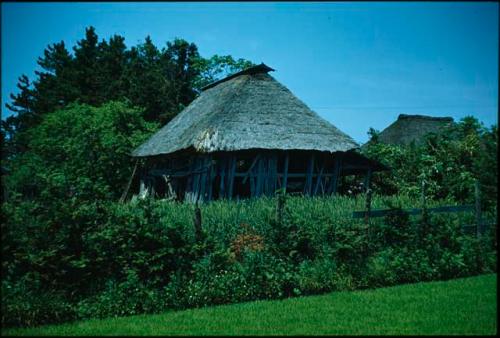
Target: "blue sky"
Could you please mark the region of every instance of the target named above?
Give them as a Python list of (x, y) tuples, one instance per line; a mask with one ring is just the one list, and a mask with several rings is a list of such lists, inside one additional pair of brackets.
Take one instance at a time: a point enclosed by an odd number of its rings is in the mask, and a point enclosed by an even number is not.
[(2, 118), (11, 113), (4, 107), (11, 92), (16, 92), (17, 78), (23, 73), (33, 79), (37, 60), (47, 45), (62, 40), (71, 47), (84, 36), (85, 27), (94, 26), (100, 38), (108, 38), (115, 33), (124, 36), (128, 47), (135, 45), (149, 35), (157, 46), (162, 47), (176, 36), (197, 44), (201, 56), (208, 57), (215, 54), (246, 58), (256, 63), (263, 62), (277, 70), (270, 74), (281, 82), (318, 114), (360, 142), (366, 142), (369, 127), (381, 130), (394, 121), (400, 113), (439, 116), (451, 116), (457, 120), (467, 115), (474, 115), (487, 126), (498, 123), (498, 3), (408, 2), (382, 3), (343, 2), (337, 3), (258, 3), (231, 2), (213, 3), (161, 3), (126, 2), (122, 3), (2, 3)]

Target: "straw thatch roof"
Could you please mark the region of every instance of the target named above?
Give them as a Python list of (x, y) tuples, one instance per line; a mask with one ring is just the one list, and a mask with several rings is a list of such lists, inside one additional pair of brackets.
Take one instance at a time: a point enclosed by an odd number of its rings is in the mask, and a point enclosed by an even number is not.
[(417, 144), (423, 140), (424, 136), (430, 133), (439, 133), (446, 126), (454, 122), (452, 117), (434, 117), (422, 115), (412, 115), (400, 114), (397, 120), (390, 125), (381, 132), (378, 137), (379, 142), (388, 144), (407, 145), (413, 141)]
[(203, 153), (222, 151), (233, 151), (250, 149), (309, 150), (325, 151), (329, 152), (346, 151), (360, 147), (354, 140), (311, 110), (289, 90), (267, 73), (272, 69), (262, 64), (230, 76), (205, 87), (199, 96), (187, 107), (172, 120), (143, 144), (133, 151), (132, 156), (141, 157), (168, 154), (181, 150), (190, 148)]

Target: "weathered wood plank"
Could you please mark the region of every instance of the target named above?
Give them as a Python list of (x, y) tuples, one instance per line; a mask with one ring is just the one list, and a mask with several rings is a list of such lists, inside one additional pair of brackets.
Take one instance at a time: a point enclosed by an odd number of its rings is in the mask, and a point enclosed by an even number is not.
[(315, 187), (313, 193), (313, 195), (317, 195), (318, 190), (322, 179), (322, 176), (324, 169), (325, 164), (323, 160), (323, 162), (321, 166), (320, 170), (317, 176)]
[(315, 155), (313, 154), (311, 154), (308, 162), (307, 169), (307, 173), (304, 190), (304, 193), (310, 196), (311, 194), (312, 186), (312, 182), (314, 166), (314, 161)]
[(226, 185), (226, 172), (227, 162), (227, 158), (221, 158), (219, 162), (220, 166), (219, 169), (220, 179), (219, 198), (224, 198), (226, 197), (225, 193)]
[[(286, 151), (285, 156), (283, 174), (282, 173), (283, 177), (282, 187), (284, 190), (284, 192), (286, 192), (288, 177), (289, 158), (289, 153), (287, 152)], [(279, 177), (279, 174), (278, 175)]]
[[(192, 198), (193, 198), (192, 202), (197, 202), (199, 198), (200, 190), (200, 178), (201, 174), (199, 173), (194, 173), (193, 175), (192, 173), (193, 178), (192, 193)], [(200, 159), (196, 158), (193, 165), (194, 166), (193, 171), (197, 171), (196, 169), (199, 167)]]
[(136, 160), (132, 174), (128, 182), (124, 191), (119, 200), (120, 203), (123, 203), (125, 200), (129, 190), (132, 182), (137, 170), (139, 160)]
[(231, 156), (229, 160), (228, 169), (228, 173), (227, 177), (228, 183), (228, 189), (227, 194), (228, 199), (232, 199), (235, 175), (236, 163), (236, 158), (235, 156)]
[(253, 160), (253, 161), (246, 173), (237, 173), (234, 175), (244, 177), (242, 183), (245, 184), (248, 178), (251, 174), (256, 164), (260, 157), (260, 154), (257, 154)]
[(255, 186), (255, 181), (254, 174), (253, 171), (250, 175), (250, 181), (249, 179), (250, 187), (250, 196), (253, 197), (255, 196), (255, 191), (256, 187)]
[(199, 196), (198, 200), (204, 201), (208, 198), (206, 198), (207, 184), (209, 172), (208, 163), (208, 156), (203, 156), (200, 164), (201, 164), (202, 167), (207, 168), (206, 170), (199, 174), (200, 175), (200, 179), (199, 186), (200, 186), (199, 191)]
[(216, 166), (214, 166), (212, 162), (212, 158), (211, 156), (209, 157), (210, 163), (209, 172), (208, 189), (207, 200), (210, 201), (212, 200), (213, 192), (213, 185), (216, 175)]
[(268, 195), (273, 195), (276, 190), (277, 184), (277, 155), (278, 154), (274, 153), (270, 156), (269, 162), (268, 173)]
[(365, 176), (364, 183), (364, 187), (365, 193), (370, 188), (372, 172), (372, 169), (370, 168), (368, 168)]
[(264, 163), (264, 158), (261, 156), (258, 161), (257, 165), (256, 180), (255, 192), (255, 196), (258, 197), (261, 195), (262, 191), (263, 182), (264, 176), (263, 177)]
[(330, 184), (327, 191), (328, 194), (336, 194), (338, 185), (338, 179), (340, 175), (342, 162), (340, 157), (339, 156), (335, 156), (334, 160), (334, 164), (332, 176)]

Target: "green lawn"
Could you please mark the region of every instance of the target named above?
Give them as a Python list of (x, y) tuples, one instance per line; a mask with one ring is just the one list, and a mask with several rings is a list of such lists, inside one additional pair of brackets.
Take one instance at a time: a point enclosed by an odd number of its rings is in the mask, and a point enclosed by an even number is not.
[(301, 335), (339, 334), (348, 335), (383, 334), (481, 334), (492, 335), (497, 333), (496, 274), (441, 282), (422, 283), (372, 290), (333, 293), (319, 296), (304, 297), (277, 301), (262, 301), (166, 313), (157, 315), (144, 315), (101, 320), (92, 320), (55, 326), (45, 326), (36, 328), (4, 330), (3, 335), (285, 335)]

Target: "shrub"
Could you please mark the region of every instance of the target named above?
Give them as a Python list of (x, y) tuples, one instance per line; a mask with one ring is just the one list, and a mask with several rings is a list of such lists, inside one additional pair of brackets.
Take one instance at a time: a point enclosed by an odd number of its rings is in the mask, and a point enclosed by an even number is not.
[[(363, 207), (363, 200), (342, 197), (326, 198), (289, 197), (281, 223), (276, 221), (274, 215), (275, 200), (269, 198), (241, 201), (217, 201), (202, 205), (202, 234), (200, 242), (195, 239), (192, 205), (146, 199), (124, 204), (97, 201), (81, 203), (70, 200), (59, 202), (60, 208), (52, 217), (40, 204), (26, 201), (18, 204), (9, 203), (2, 206), (9, 218), (2, 225), (3, 263), (2, 306), (3, 314), (2, 321), (7, 326), (33, 325), (82, 318), (118, 316), (263, 299), (272, 299), (342, 290), (376, 287), (413, 282), (460, 277), (496, 271), (495, 242), (490, 231), (478, 239), (462, 231), (461, 225), (466, 216), (451, 215), (409, 216), (400, 210), (417, 203), (404, 196), (390, 198), (373, 196), (373, 209), (383, 207), (390, 201), (399, 208), (385, 218), (372, 218), (368, 227), (363, 221), (351, 219), (351, 212)], [(435, 205), (437, 201), (429, 201), (429, 207)]]
[(154, 288), (145, 284), (140, 280), (136, 271), (130, 270), (127, 273), (127, 279), (123, 282), (117, 282), (113, 280), (108, 281), (104, 290), (97, 295), (86, 298), (82, 300), (76, 305), (78, 318), (82, 319), (114, 317), (139, 314), (142, 313), (156, 313), (167, 308), (167, 299), (162, 291)]
[(2, 316), (2, 327), (17, 326), (33, 326), (45, 324), (58, 323), (76, 319), (76, 312), (72, 303), (62, 293), (49, 290), (37, 290), (33, 284), (26, 283), (26, 280), (22, 280), (16, 283), (12, 283), (4, 280), (2, 282)]

